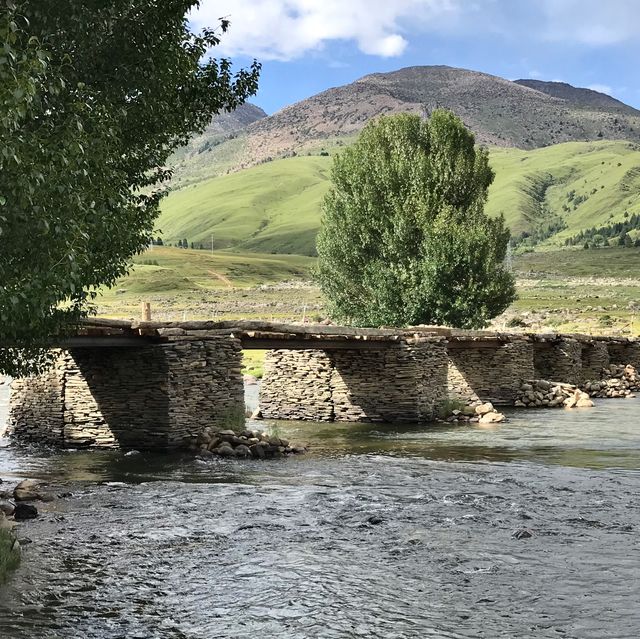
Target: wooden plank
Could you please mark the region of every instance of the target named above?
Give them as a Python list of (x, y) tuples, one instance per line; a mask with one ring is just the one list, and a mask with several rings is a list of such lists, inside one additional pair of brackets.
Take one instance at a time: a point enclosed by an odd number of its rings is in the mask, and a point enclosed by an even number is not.
[(80, 320), (80, 326), (87, 326), (120, 328), (131, 329), (133, 324), (130, 320), (116, 319), (92, 317)]
[(472, 340), (452, 339), (447, 342), (447, 350), (461, 350), (485, 348), (488, 349), (497, 349), (510, 342), (503, 340)]
[(305, 335), (341, 335), (358, 336), (371, 335), (390, 336), (402, 334), (411, 334), (411, 331), (400, 329), (380, 329), (317, 325), (303, 325), (276, 323), (258, 320), (210, 321), (163, 322), (134, 322), (132, 326), (136, 329), (181, 328), (187, 330), (227, 330), (236, 332), (243, 331), (256, 331)]
[(357, 341), (382, 342), (399, 342), (403, 337), (396, 335), (347, 335), (343, 334), (337, 335), (311, 334), (279, 333), (263, 331), (233, 331), (229, 334), (240, 339), (280, 340), (299, 340), (301, 339), (320, 342), (329, 340), (354, 342)]
[(327, 351), (336, 350), (380, 350), (397, 347), (399, 342), (389, 341), (349, 340), (340, 340), (324, 339), (320, 340), (310, 339), (296, 339), (254, 338), (246, 336), (241, 338), (241, 344), (243, 349), (250, 350), (277, 350), (281, 349), (292, 350), (323, 350)]
[(51, 348), (59, 348), (65, 350), (88, 348), (94, 349), (99, 348), (141, 348), (153, 344), (158, 343), (159, 339), (140, 336), (77, 336), (54, 340), (50, 345)]

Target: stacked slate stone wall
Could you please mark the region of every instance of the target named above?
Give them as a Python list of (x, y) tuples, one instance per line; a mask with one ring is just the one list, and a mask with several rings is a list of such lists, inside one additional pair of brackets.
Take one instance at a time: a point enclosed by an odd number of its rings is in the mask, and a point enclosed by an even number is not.
[(242, 350), (240, 341), (229, 336), (205, 331), (186, 331), (170, 329), (158, 333), (170, 339), (170, 343), (162, 346), (168, 366), (168, 379), (167, 383), (169, 415), (168, 430), (168, 444), (170, 448), (181, 446), (185, 440), (197, 436), (207, 426), (214, 430), (243, 426), (245, 417), (244, 388), (242, 373)]
[(610, 364), (610, 359), (608, 346), (607, 342), (599, 340), (594, 340), (587, 342), (582, 342), (581, 347), (581, 363), (582, 369), (580, 382), (583, 382), (601, 379), (604, 371)]
[(438, 403), (446, 397), (446, 348), (443, 341), (437, 338), (415, 340), (379, 350), (338, 350), (327, 352), (316, 350), (287, 351), (281, 350), (269, 351), (266, 356), (260, 394), (260, 410), (264, 418), (298, 419), (316, 421), (347, 421), (352, 422), (371, 421), (428, 421), (434, 417)]
[(611, 340), (607, 344), (611, 364), (626, 365), (632, 365), (635, 369), (640, 369), (640, 343), (634, 341)]
[(45, 375), (13, 381), (9, 432), (16, 440), (41, 442), (66, 447), (165, 449), (180, 447), (207, 427), (223, 428), (231, 422), (238, 423), (244, 412), (244, 398), (241, 371), (241, 349), (238, 341), (226, 336), (216, 336), (206, 339), (186, 334), (168, 336), (168, 342), (135, 348), (84, 348), (61, 352), (53, 368)]
[(57, 357), (53, 366), (45, 373), (39, 376), (25, 379), (15, 379), (11, 384), (11, 406), (12, 410), (9, 417), (8, 434), (14, 434), (22, 440), (39, 442), (48, 445), (58, 445), (63, 441), (64, 425), (64, 363), (61, 357)]
[(532, 343), (523, 339), (500, 344), (495, 347), (482, 346), (480, 341), (476, 347), (466, 344), (460, 348), (450, 345), (448, 353), (449, 360), (448, 373), (448, 394), (450, 398), (469, 404), (489, 401), (496, 405), (510, 405), (514, 403), (523, 381), (534, 377), (534, 360)]
[(579, 384), (582, 380), (582, 345), (578, 340), (571, 338), (566, 338), (547, 342), (534, 343), (534, 360), (535, 374), (532, 378), (554, 381), (559, 381), (571, 384)]
[(260, 412), (264, 418), (321, 421), (334, 421), (333, 404), (331, 400), (331, 381), (333, 365), (329, 354), (321, 350), (310, 349), (308, 350), (275, 350), (267, 351), (263, 365), (263, 376), (259, 396)]
[(408, 341), (417, 374), (415, 382), (417, 395), (417, 412), (421, 421), (431, 421), (438, 415), (440, 406), (448, 397), (447, 383), (448, 375), (448, 358), (446, 341), (433, 339), (417, 338)]

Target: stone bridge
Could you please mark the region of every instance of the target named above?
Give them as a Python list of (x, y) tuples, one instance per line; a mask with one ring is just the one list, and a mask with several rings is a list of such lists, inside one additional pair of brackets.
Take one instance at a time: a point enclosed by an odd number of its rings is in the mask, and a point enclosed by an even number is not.
[(382, 421), (431, 422), (443, 400), (490, 401), (497, 405), (512, 405), (523, 380), (544, 379), (573, 383), (600, 378), (602, 368), (610, 364), (632, 364), (640, 369), (640, 343), (635, 339), (552, 334), (513, 334), (428, 327), (405, 329), (356, 329), (343, 327), (275, 324), (259, 321), (136, 322), (94, 319), (85, 322), (75, 336), (51, 345), (57, 352), (56, 364), (44, 375), (13, 381), (9, 432), (17, 439), (70, 447), (115, 447), (150, 449), (177, 449), (208, 426), (220, 429), (242, 423), (245, 411), (242, 373), (242, 349), (267, 349), (259, 402), (264, 418), (322, 421)]

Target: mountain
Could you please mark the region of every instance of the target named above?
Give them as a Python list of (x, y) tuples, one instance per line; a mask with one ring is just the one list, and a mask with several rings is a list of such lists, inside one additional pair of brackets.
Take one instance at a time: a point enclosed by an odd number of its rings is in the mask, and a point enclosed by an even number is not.
[[(514, 236), (537, 233), (540, 246), (562, 246), (565, 240), (593, 227), (607, 226), (630, 219), (633, 214), (640, 214), (640, 144), (621, 141), (599, 141), (595, 142), (572, 142), (531, 150), (494, 147), (490, 149), (490, 162), (497, 175), (489, 193), (487, 212), (493, 215), (503, 213)], [(320, 222), (322, 198), (329, 187), (330, 157), (313, 155), (280, 159), (226, 175), (208, 179), (171, 193), (164, 203), (158, 225), (166, 242), (174, 243), (183, 238), (195, 244), (218, 249), (231, 248), (235, 250), (313, 255), (315, 251), (315, 238)]]
[(577, 88), (567, 83), (561, 82), (550, 82), (532, 79), (515, 80), (515, 83), (528, 87), (551, 96), (571, 103), (577, 107), (590, 108), (616, 113), (617, 112), (633, 116), (638, 114), (637, 110), (606, 94), (587, 88)]
[(215, 139), (209, 146), (203, 140), (176, 170), (176, 185), (180, 186), (277, 158), (309, 153), (316, 154), (349, 143), (368, 121), (380, 115), (404, 112), (427, 114), (439, 107), (447, 108), (458, 114), (475, 133), (479, 142), (491, 146), (532, 149), (570, 141), (593, 141), (603, 139), (640, 141), (640, 112), (604, 94), (559, 83), (525, 80), (511, 81), (484, 73), (444, 66), (416, 66), (392, 72), (368, 75), (350, 84), (330, 89), (285, 108), (271, 116), (258, 119), (226, 140)]
[[(210, 124), (203, 133), (192, 138), (187, 145), (174, 153), (170, 160), (169, 165), (178, 177), (174, 181), (174, 186), (183, 182), (197, 181), (198, 169), (202, 169), (205, 176), (209, 176), (207, 152), (234, 139), (250, 125), (268, 116), (262, 108), (250, 103), (245, 103), (233, 111), (220, 113), (213, 118)], [(204, 159), (204, 167), (200, 165)], [(220, 170), (218, 166), (216, 172)]]

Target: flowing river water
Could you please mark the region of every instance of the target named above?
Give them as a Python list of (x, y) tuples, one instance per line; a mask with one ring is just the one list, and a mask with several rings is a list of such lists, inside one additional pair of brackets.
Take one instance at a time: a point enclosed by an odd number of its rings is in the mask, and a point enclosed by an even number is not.
[(640, 630), (640, 400), (609, 400), (588, 411), (511, 411), (509, 422), (490, 429), (468, 426), (418, 426), (269, 423), (282, 436), (311, 444), (309, 455), (273, 461), (197, 460), (183, 456), (0, 448), (0, 478), (10, 485), (25, 477), (42, 479), (67, 496), (42, 505), (39, 518), (18, 527), (25, 546), (22, 565), (6, 586), (0, 586), (0, 639), (202, 639), (240, 637), (289, 638), (383, 637), (637, 639)]

